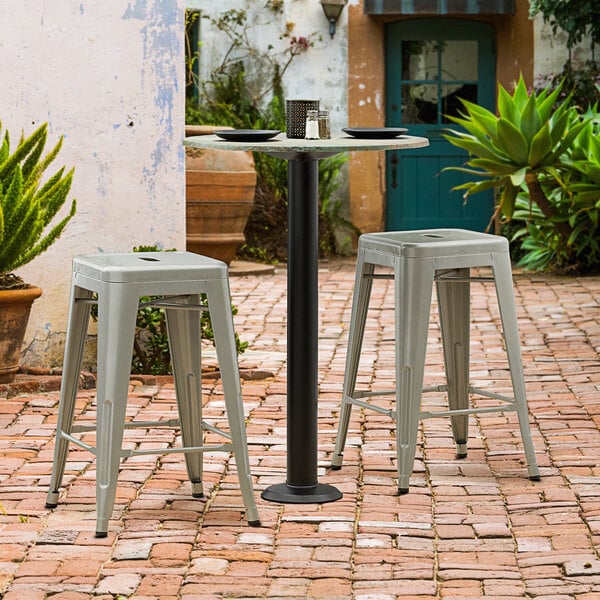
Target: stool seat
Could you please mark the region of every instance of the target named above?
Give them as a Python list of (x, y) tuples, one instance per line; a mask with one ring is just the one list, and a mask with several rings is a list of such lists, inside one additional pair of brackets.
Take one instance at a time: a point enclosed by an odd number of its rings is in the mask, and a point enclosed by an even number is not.
[[(69, 443), (74, 443), (96, 454), (96, 537), (105, 537), (114, 505), (120, 459), (138, 454), (165, 454), (183, 451), (194, 497), (203, 497), (203, 453), (217, 451), (233, 453), (236, 463), (241, 493), (249, 525), (259, 524), (250, 471), (230, 296), (227, 265), (221, 261), (187, 252), (140, 252), (80, 255), (74, 258), (67, 330), (53, 467), (46, 505), (51, 508), (57, 505), (67, 456)], [(179, 415), (179, 419), (139, 423), (126, 421), (126, 409), (136, 322), (141, 296), (152, 298), (143, 305), (164, 308)], [(229, 431), (224, 431), (202, 421), (201, 362), (201, 314), (204, 310), (210, 313), (223, 388)], [(73, 426), (78, 383), (91, 310), (95, 303), (98, 308), (97, 362), (97, 417), (95, 426)], [(177, 427), (181, 430), (182, 448), (122, 449), (124, 428), (131, 427)], [(204, 430), (221, 435), (224, 443), (204, 444)], [(86, 443), (78, 434), (90, 430), (96, 430), (96, 447)]]
[(489, 252), (508, 252), (509, 248), (506, 238), (473, 231), (458, 229), (437, 229), (433, 230), (424, 230), (372, 233), (363, 234), (360, 241), (363, 249), (395, 256), (402, 256), (407, 258), (455, 256)]
[[(355, 288), (353, 299), (339, 424), (331, 468), (341, 468), (352, 406), (356, 405), (385, 414), (396, 420), (396, 434), (399, 493), (407, 493), (414, 462), (419, 419), (450, 416), (457, 457), (462, 458), (467, 455), (468, 415), (486, 412), (516, 411), (528, 465), (528, 474), (533, 481), (540, 478), (529, 426), (522, 362), (518, 333), (508, 241), (503, 237), (460, 229), (429, 229), (424, 230), (372, 233), (359, 236)], [(469, 381), (470, 312), (470, 283), (474, 280), (494, 281), (511, 378), (513, 397), (473, 387)], [(365, 327), (373, 281), (382, 278), (395, 279), (395, 389), (372, 391), (368, 389), (359, 390), (356, 386)], [(436, 288), (447, 385), (423, 388), (428, 333), (434, 281)], [(431, 391), (446, 392), (449, 410), (421, 411), (422, 393)], [(377, 405), (371, 398), (382, 395), (395, 395), (395, 408), (389, 411)], [(495, 399), (499, 405), (476, 407), (470, 402), (471, 395)], [(472, 277), (471, 268), (492, 267), (492, 277)], [(375, 273), (376, 267), (388, 267), (387, 273)]]
[(160, 285), (164, 281), (170, 282), (215, 279), (227, 279), (228, 273), (226, 265), (220, 261), (197, 254), (186, 252), (134, 252), (78, 255), (73, 262), (73, 274), (80, 274), (102, 282), (119, 283), (146, 282)]

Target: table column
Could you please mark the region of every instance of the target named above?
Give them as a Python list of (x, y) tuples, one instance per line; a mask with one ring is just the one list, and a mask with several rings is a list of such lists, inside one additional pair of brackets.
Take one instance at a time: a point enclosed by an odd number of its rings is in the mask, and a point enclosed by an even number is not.
[(318, 483), (317, 465), (318, 443), (318, 242), (318, 156), (306, 153), (299, 153), (288, 159), (288, 265), (287, 374), (287, 478), (285, 483), (270, 486), (262, 494), (263, 499), (285, 503), (318, 503), (334, 501), (342, 497), (341, 492), (332, 486)]

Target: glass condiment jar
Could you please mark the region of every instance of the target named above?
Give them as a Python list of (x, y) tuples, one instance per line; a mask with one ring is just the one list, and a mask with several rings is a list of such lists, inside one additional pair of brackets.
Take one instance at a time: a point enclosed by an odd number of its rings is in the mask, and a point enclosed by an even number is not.
[(308, 110), (306, 120), (305, 139), (319, 139), (318, 110)]
[(319, 139), (330, 139), (331, 137), (330, 122), (329, 111), (322, 110), (318, 112)]

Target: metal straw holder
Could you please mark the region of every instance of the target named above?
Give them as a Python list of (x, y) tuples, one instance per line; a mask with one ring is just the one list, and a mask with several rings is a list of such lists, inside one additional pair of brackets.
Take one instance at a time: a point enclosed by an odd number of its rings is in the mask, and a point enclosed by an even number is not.
[(308, 110), (319, 110), (319, 100), (313, 100), (294, 99), (290, 100), (286, 100), (286, 134), (288, 138), (298, 138), (305, 139), (306, 118)]

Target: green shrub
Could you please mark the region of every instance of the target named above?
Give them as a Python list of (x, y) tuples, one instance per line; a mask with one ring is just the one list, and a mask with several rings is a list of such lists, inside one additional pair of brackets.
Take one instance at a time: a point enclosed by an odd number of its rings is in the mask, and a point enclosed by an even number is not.
[(538, 92), (544, 89), (553, 90), (560, 87), (561, 91), (558, 97), (559, 102), (570, 96), (570, 103), (583, 111), (600, 103), (600, 63), (591, 60), (576, 68), (567, 62), (560, 72), (538, 77), (535, 82), (535, 88)]
[(549, 199), (556, 207), (557, 218), (569, 223), (571, 232), (567, 240), (557, 234), (555, 221), (547, 219), (535, 206), (531, 206), (526, 196), (520, 196), (513, 217), (516, 228), (513, 239), (521, 244), (519, 265), (535, 271), (552, 270), (563, 272), (585, 273), (597, 271), (600, 267), (600, 138), (600, 115), (589, 112), (582, 118), (587, 125), (563, 156), (564, 165), (541, 183), (547, 190)]
[(582, 115), (573, 104), (571, 94), (560, 100), (562, 82), (557, 88), (528, 91), (522, 77), (512, 94), (500, 87), (497, 115), (463, 100), (464, 111), (460, 117), (450, 117), (452, 121), (462, 126), (465, 130), (451, 131), (447, 138), (451, 143), (468, 151), (470, 155), (466, 167), (456, 168), (475, 177), (458, 188), (465, 190), (465, 197), (483, 190), (495, 188), (498, 192), (498, 215), (503, 223), (511, 223), (511, 239), (520, 245), (518, 250), (519, 264), (531, 270), (558, 270), (564, 272), (580, 272), (596, 269), (600, 264), (600, 252), (598, 248), (598, 211), (600, 207), (600, 143), (598, 139), (600, 115), (591, 109)]
[[(146, 374), (163, 375), (172, 374), (172, 367), (168, 341), (165, 310), (161, 308), (149, 306), (140, 308), (137, 315), (131, 371), (134, 374)], [(214, 345), (214, 334), (209, 311), (203, 311), (200, 317), (202, 338), (211, 341)], [(236, 332), (235, 337), (237, 354), (243, 353), (248, 347), (248, 342), (242, 342)], [(141, 303), (158, 299), (155, 297), (140, 297)], [(207, 301), (206, 295), (200, 294), (201, 304), (205, 305)], [(237, 308), (232, 305), (232, 313), (237, 315)]]

